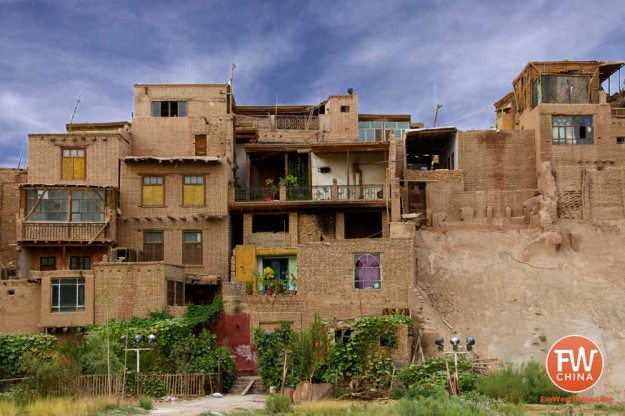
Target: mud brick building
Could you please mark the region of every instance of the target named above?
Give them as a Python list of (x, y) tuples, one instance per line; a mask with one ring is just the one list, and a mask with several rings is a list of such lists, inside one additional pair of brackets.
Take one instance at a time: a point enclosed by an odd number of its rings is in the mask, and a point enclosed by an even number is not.
[[(517, 228), (539, 227), (549, 232), (560, 218), (590, 220), (625, 218), (625, 94), (602, 90), (610, 76), (621, 68), (624, 62), (562, 61), (529, 63), (513, 82), (513, 90), (495, 104), (497, 129), (460, 131), (454, 127), (427, 128), (403, 114), (363, 114), (358, 111), (358, 96), (351, 91), (312, 105), (250, 106), (237, 104), (230, 84), (135, 84), (135, 110), (131, 121), (67, 125), (65, 133), (29, 135), (29, 172), (10, 170), (2, 173), (2, 258), (15, 265), (15, 272), (3, 276), (0, 298), (0, 330), (15, 332), (56, 331), (112, 319), (125, 319), (164, 310), (179, 317), (188, 303), (207, 303), (221, 292), (233, 326), (222, 325), (222, 332), (240, 341), (231, 348), (249, 356), (252, 327), (271, 329), (284, 319), (298, 329), (307, 327), (316, 312), (329, 321), (342, 322), (360, 316), (404, 312), (423, 328), (422, 300), (417, 291), (415, 237), (420, 227)], [(269, 282), (260, 278), (267, 267), (275, 274)]]

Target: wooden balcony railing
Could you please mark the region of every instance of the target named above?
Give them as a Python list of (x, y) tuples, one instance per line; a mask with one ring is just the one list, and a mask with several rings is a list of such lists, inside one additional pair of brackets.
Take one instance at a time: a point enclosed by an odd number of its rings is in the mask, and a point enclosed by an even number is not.
[(111, 240), (110, 227), (109, 223), (48, 223), (26, 222), (22, 224), (22, 233), (19, 240), (26, 241), (93, 241), (91, 240), (102, 241)]
[(385, 186), (380, 184), (374, 185), (330, 185), (299, 187), (290, 187), (280, 186), (278, 191), (274, 193), (275, 190), (271, 188), (237, 188), (234, 192), (234, 202), (248, 202), (273, 201), (277, 202), (306, 201), (383, 201), (388, 197), (385, 191)]
[(625, 118), (625, 108), (618, 108), (614, 107), (611, 109), (612, 115), (613, 117), (624, 118)]

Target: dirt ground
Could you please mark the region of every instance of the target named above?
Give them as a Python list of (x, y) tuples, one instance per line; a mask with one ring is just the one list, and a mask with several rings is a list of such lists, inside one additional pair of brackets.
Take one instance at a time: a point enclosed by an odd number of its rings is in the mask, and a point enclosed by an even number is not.
[(544, 361), (551, 345), (561, 337), (574, 334), (586, 336), (595, 341), (603, 352), (605, 363), (604, 372), (598, 384), (582, 396), (609, 396), (619, 401), (625, 400), (625, 221), (609, 224), (585, 224), (571, 221), (558, 223), (558, 233), (563, 238), (559, 249), (555, 250), (538, 230), (455, 230), (443, 229), (418, 232), (417, 241), (418, 273), (418, 289), (425, 300), (423, 312), (432, 334), (437, 333), (447, 338), (456, 331), (462, 338), (471, 335), (477, 339), (475, 352), (483, 358), (497, 358), (505, 362)]
[(149, 413), (156, 415), (195, 416), (205, 413), (211, 412), (215, 414), (226, 414), (235, 410), (240, 409), (250, 410), (263, 408), (266, 396), (253, 394), (243, 396), (236, 394), (231, 395), (226, 395), (220, 398), (210, 396), (206, 396), (199, 398), (180, 400), (173, 402), (159, 402), (155, 403), (155, 408)]

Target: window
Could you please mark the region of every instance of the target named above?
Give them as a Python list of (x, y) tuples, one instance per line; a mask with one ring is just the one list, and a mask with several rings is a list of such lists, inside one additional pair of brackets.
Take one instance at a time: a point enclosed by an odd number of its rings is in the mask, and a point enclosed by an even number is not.
[(409, 129), (411, 123), (407, 122), (397, 122), (375, 121), (370, 122), (359, 122), (359, 141), (363, 141), (368, 142), (389, 140), (391, 130), (395, 130), (395, 136), (398, 141), (402, 139), (404, 130)]
[(183, 234), (183, 259), (182, 263), (186, 265), (203, 265), (202, 246), (202, 235), (201, 231), (184, 231)]
[(62, 151), (62, 179), (71, 180), (80, 180), (85, 179), (85, 149), (72, 149), (64, 148)]
[(152, 117), (187, 117), (187, 101), (152, 101)]
[(164, 257), (163, 232), (161, 231), (145, 231), (144, 234), (144, 261), (163, 261)]
[(70, 256), (70, 270), (90, 270), (90, 257), (88, 256)]
[(350, 111), (350, 106), (341, 106), (340, 108), (340, 112), (343, 113), (349, 113)]
[(578, 145), (589, 144), (593, 144), (592, 125), (592, 116), (552, 116), (552, 141), (554, 145), (561, 145), (574, 144)]
[(354, 257), (354, 280), (356, 289), (381, 289), (380, 261), (380, 254), (356, 254)]
[(52, 256), (46, 256), (44, 257), (40, 257), (40, 265), (39, 270), (41, 271), (45, 271), (56, 270), (56, 258)]
[(83, 278), (76, 279), (62, 278), (51, 279), (51, 312), (76, 312), (85, 310), (85, 279)]
[(205, 135), (196, 135), (195, 138), (195, 155), (198, 156), (206, 156), (207, 154), (207, 136)]
[(167, 305), (172, 306), (184, 306), (184, 286), (183, 282), (167, 280)]
[(183, 206), (201, 206), (205, 205), (205, 176), (184, 176), (183, 193)]
[(26, 213), (29, 214), (26, 221), (33, 221), (52, 222), (57, 221), (68, 222), (104, 222), (105, 200), (105, 191), (83, 190), (79, 191), (57, 190), (28, 190), (26, 194)]
[(252, 217), (252, 233), (263, 232), (284, 233), (289, 232), (289, 214), (254, 214)]
[(625, 137), (617, 137), (616, 139), (616, 143), (619, 144), (625, 144)]
[(164, 206), (164, 178), (161, 176), (143, 176), (142, 199), (142, 205), (147, 206)]

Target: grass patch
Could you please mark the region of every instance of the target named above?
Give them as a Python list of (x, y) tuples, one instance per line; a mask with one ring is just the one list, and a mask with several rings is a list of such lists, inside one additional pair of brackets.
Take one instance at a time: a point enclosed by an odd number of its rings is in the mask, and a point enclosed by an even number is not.
[(142, 409), (149, 410), (153, 409), (153, 402), (151, 398), (147, 397), (143, 396), (145, 397), (141, 397), (139, 401), (139, 405)]
[(111, 415), (136, 414), (142, 414), (146, 413), (144, 410), (125, 404), (118, 405), (114, 398), (87, 398), (83, 399), (55, 397), (48, 397), (46, 398), (36, 398), (22, 406), (18, 406), (15, 402), (6, 400), (0, 400), (0, 416), (19, 416), (23, 415), (34, 416), (75, 416), (96, 415), (100, 416)]

